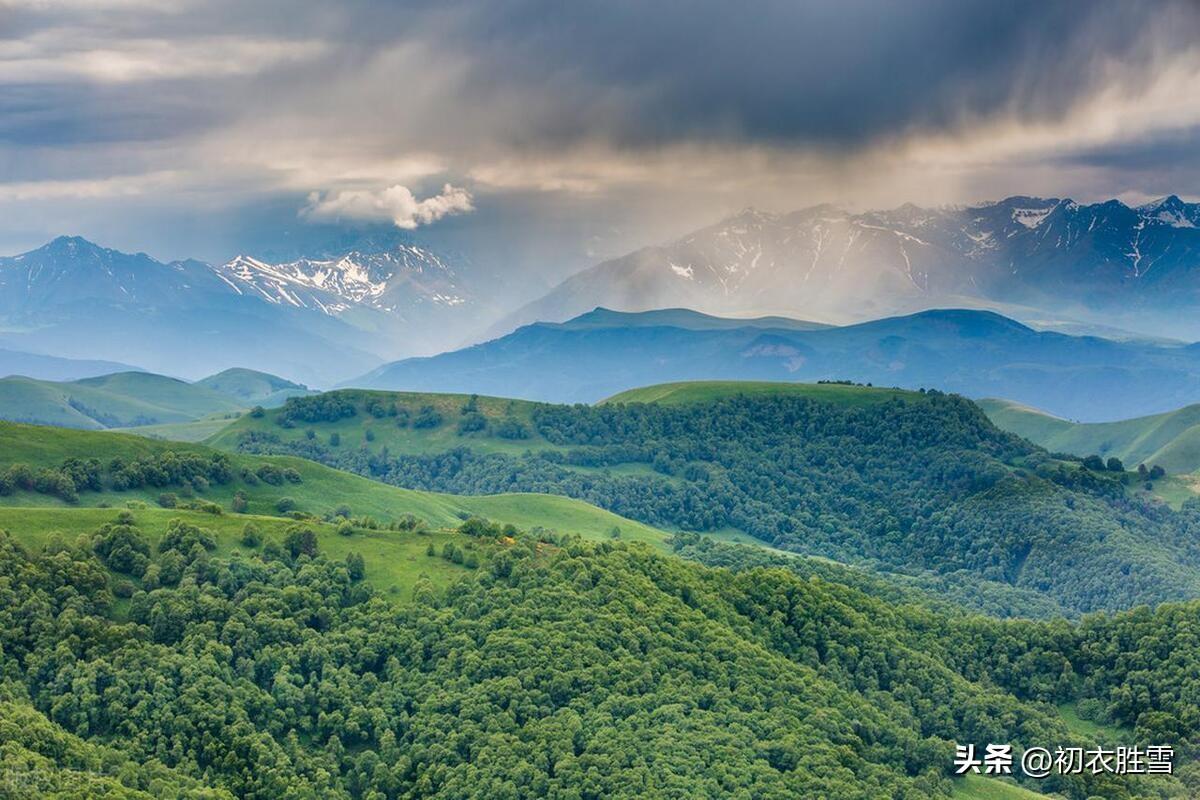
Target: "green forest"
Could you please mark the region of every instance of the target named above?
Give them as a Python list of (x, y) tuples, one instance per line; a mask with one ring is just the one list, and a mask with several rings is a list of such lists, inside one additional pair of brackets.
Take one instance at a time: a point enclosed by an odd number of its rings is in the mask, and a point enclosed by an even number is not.
[[(0, 797), (221, 798), (391, 800), (395, 798), (962, 798), (1052, 795), (1071, 800), (1190, 798), (1200, 793), (1200, 601), (1195, 503), (1174, 510), (1135, 491), (1136, 474), (1058, 456), (994, 427), (970, 401), (938, 393), (857, 392), (844, 386), (824, 396), (719, 393), (691, 403), (546, 406), (475, 397), (337, 393), (290, 399), (278, 410), (249, 412), (222, 441), (231, 452), (110, 433), (6, 426), (0, 434), (0, 757)], [(1174, 775), (954, 776), (956, 743), (1059, 747), (1166, 745), (1176, 752)]]
[[(271, 424), (241, 428), (234, 443), (242, 453), (291, 453), (399, 486), (457, 493), (537, 492), (568, 495), (657, 527), (693, 531), (739, 530), (774, 547), (897, 570), (959, 575), (1027, 591), (1074, 614), (1200, 596), (1200, 545), (1194, 532), (1200, 519), (1200, 502), (1193, 501), (1176, 511), (1130, 492), (1138, 477), (1057, 457), (992, 425), (978, 407), (963, 398), (937, 393), (886, 393), (864, 389), (873, 402), (828, 402), (794, 394), (719, 396), (708, 402), (677, 405), (607, 403), (597, 406), (530, 406), (527, 436), (538, 437), (522, 451), (484, 449), (474, 434), (458, 432), (428, 452), (394, 452), (386, 443), (332, 444), (327, 436), (287, 437), (296, 421), (315, 427), (349, 418), (375, 421), (383, 399), (350, 392), (289, 400)], [(415, 437), (405, 411), (389, 403), (384, 427)], [(446, 429), (480, 414), (469, 399), (439, 424)], [(843, 396), (854, 397), (853, 387), (838, 387)]]

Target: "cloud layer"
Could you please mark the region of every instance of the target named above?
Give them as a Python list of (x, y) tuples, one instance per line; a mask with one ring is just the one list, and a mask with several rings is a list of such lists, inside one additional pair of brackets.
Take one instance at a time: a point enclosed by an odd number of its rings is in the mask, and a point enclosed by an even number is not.
[(552, 278), (598, 257), (670, 237), (746, 204), (784, 210), (827, 200), (860, 206), (967, 201), (1019, 192), (1090, 198), (1184, 193), (1200, 182), (1200, 53), (1200, 10), (1192, 0), (971, 3), (943, 0), (884, 3), (873, 0), (765, 0), (750, 7), (714, 0), (555, 2), (551, 0), (412, 0), (405, 2), (270, 0), (249, 4), (226, 0), (0, 0), (0, 252), (11, 252), (56, 232), (79, 232), (161, 255), (215, 257), (265, 244), (297, 221), (383, 220), (430, 235), (452, 233), (480, 253), (504, 255), (495, 268)]

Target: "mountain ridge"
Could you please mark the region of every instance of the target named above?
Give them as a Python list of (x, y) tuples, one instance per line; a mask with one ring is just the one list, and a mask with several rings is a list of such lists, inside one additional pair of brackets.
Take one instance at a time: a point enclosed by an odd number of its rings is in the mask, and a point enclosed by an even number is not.
[[(910, 204), (883, 211), (852, 212), (824, 204), (780, 214), (748, 209), (665, 244), (644, 247), (581, 271), (501, 321), (493, 331), (509, 330), (532, 320), (560, 321), (599, 305), (629, 311), (679, 304), (708, 313), (730, 315), (774, 313), (842, 323), (951, 304), (964, 297), (1039, 313), (1070, 314), (1085, 322), (1131, 321), (1136, 330), (1162, 336), (1170, 327), (1159, 306), (1177, 308), (1200, 298), (1200, 206), (1171, 195), (1134, 208), (1116, 199), (1084, 205), (1069, 199), (1017, 196), (975, 205), (926, 208)], [(1194, 324), (1189, 335), (1200, 339), (1200, 324)]]
[[(935, 388), (975, 397), (1003, 396), (1065, 416), (1098, 421), (1166, 411), (1200, 397), (1200, 345), (1172, 345), (1141, 341), (1119, 341), (1038, 330), (993, 312), (967, 309), (937, 309), (850, 325), (811, 328), (706, 325), (698, 329), (671, 324), (672, 312), (603, 312), (601, 325), (594, 312), (564, 323), (534, 323), (497, 339), (431, 357), (407, 359), (387, 364), (343, 385), (369, 389), (475, 393), (554, 402), (595, 402), (636, 386), (689, 380), (743, 380), (805, 382), (846, 380), (912, 389)], [(1142, 390), (1149, 380), (1158, 388), (1153, 394)]]

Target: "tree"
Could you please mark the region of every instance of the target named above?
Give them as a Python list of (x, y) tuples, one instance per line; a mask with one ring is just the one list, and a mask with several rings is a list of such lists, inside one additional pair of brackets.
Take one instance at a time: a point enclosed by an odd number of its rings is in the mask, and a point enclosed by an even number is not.
[(346, 560), (347, 567), (351, 580), (356, 581), (362, 580), (365, 575), (365, 563), (362, 555), (356, 552), (352, 552), (347, 555)]
[(1112, 456), (1107, 459), (1106, 466), (1109, 471), (1118, 472), (1124, 472), (1124, 467), (1123, 463), (1119, 458)]
[(285, 535), (284, 548), (294, 560), (302, 555), (313, 557), (317, 555), (317, 538), (314, 532), (309, 528), (301, 526), (292, 526)]
[(243, 528), (240, 541), (243, 546), (250, 548), (256, 548), (260, 546), (262, 542), (262, 537), (256, 525), (248, 522)]

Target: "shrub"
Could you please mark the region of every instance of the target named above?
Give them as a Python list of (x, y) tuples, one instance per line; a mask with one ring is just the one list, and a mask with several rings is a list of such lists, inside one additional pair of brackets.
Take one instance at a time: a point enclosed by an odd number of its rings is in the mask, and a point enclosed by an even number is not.
[(172, 493), (163, 493), (158, 496), (157, 501), (160, 507), (169, 509), (177, 507), (178, 502), (178, 498), (176, 494)]
[(317, 554), (317, 539), (315, 534), (310, 528), (299, 526), (292, 526), (288, 531), (285, 537), (283, 547), (295, 559), (302, 555), (313, 557)]
[(243, 529), (240, 541), (242, 545), (248, 548), (256, 548), (260, 546), (262, 542), (262, 537), (257, 527), (252, 523), (247, 523)]
[(428, 429), (435, 428), (441, 425), (443, 421), (442, 415), (431, 405), (424, 405), (419, 410), (417, 414), (412, 421), (412, 427), (415, 429)]
[(297, 502), (293, 498), (285, 496), (278, 499), (275, 505), (277, 511), (282, 514), (286, 514), (296, 509), (297, 507)]

